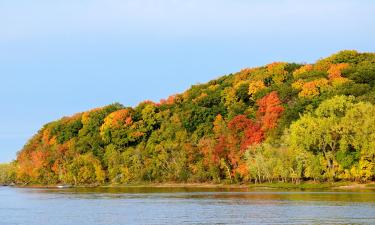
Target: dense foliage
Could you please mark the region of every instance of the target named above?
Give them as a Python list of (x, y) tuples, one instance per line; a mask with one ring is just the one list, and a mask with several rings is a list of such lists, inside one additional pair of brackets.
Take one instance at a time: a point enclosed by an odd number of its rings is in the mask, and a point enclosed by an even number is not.
[(15, 180), (16, 176), (15, 172), (15, 168), (14, 164), (0, 164), (0, 185), (8, 185), (12, 184)]
[(319, 60), (314, 64), (301, 64), (277, 62), (262, 67), (246, 69), (234, 74), (230, 74), (204, 84), (195, 85), (185, 92), (170, 97), (157, 103), (146, 101), (133, 108), (114, 104), (60, 119), (45, 125), (25, 146), (18, 154), (16, 162), (16, 178), (18, 183), (30, 183), (51, 184), (58, 183), (85, 184), (148, 182), (252, 182), (317, 180), (321, 181), (342, 180), (369, 181), (375, 178), (375, 61), (375, 54), (352, 51), (342, 51), (327, 58)]

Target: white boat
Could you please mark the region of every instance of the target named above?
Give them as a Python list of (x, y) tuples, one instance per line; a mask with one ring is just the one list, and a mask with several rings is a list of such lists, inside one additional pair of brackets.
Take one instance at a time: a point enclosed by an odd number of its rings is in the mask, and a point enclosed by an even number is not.
[(58, 185), (55, 187), (63, 189), (64, 188), (70, 188), (73, 186), (69, 185)]

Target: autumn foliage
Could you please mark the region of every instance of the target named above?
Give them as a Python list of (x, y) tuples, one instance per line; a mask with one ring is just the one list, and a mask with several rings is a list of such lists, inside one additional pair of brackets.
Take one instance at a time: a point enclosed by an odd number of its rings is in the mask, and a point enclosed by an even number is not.
[(78, 185), (111, 183), (154, 182), (224, 182), (229, 183), (246, 182), (318, 180), (348, 180), (367, 181), (375, 179), (374, 169), (375, 141), (374, 99), (375, 54), (352, 51), (343, 51), (311, 64), (276, 62), (260, 67), (244, 69), (237, 73), (227, 75), (203, 84), (194, 85), (184, 93), (173, 95), (159, 102), (145, 101), (134, 107), (126, 107), (117, 103), (68, 116), (44, 125), (28, 142), (18, 154), (17, 159), (13, 164), (15, 181), (24, 184), (45, 184), (68, 183)]
[[(267, 131), (276, 127), (277, 121), (280, 117), (284, 109), (276, 92), (272, 92), (269, 94), (257, 101), (258, 109), (256, 119), (249, 119), (243, 114), (235, 116), (234, 118), (226, 122), (221, 115), (217, 116), (214, 122), (214, 132), (217, 137), (202, 148), (202, 153), (207, 157), (211, 157), (211, 162), (206, 160), (206, 165), (212, 163), (211, 167), (218, 164), (224, 165), (223, 174), (228, 173), (230, 177), (234, 177), (237, 175), (240, 177), (245, 177), (247, 170), (244, 164), (244, 155), (249, 146), (257, 145), (263, 141), (266, 135)], [(210, 147), (213, 149), (210, 151)]]
[(257, 101), (257, 103), (259, 107), (257, 115), (262, 125), (262, 130), (265, 131), (275, 128), (277, 125), (277, 120), (279, 119), (281, 115), (284, 110), (284, 108), (281, 104), (281, 102), (277, 94), (277, 92), (271, 92), (271, 93), (261, 99)]

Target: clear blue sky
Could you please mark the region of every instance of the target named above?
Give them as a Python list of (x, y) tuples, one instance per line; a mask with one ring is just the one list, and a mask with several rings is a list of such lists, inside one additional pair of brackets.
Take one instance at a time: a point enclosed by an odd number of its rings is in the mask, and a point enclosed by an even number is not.
[(15, 159), (16, 153), (33, 134), (45, 123), (67, 115), (115, 102), (119, 102), (125, 105), (133, 105), (145, 99), (157, 100), (185, 90), (192, 84), (205, 82), (224, 74), (237, 71), (242, 68), (265, 64), (274, 61), (312, 62), (342, 49), (356, 49), (360, 51), (375, 51), (375, 1), (317, 0), (312, 1), (264, 0), (126, 0), (43, 0), (1, 0), (0, 8), (0, 163)]

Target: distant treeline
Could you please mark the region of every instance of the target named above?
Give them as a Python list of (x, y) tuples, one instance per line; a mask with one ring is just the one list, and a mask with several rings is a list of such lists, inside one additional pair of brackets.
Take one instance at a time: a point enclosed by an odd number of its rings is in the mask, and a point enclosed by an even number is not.
[(218, 78), (205, 84), (194, 85), (184, 93), (175, 95), (159, 102), (146, 101), (133, 108), (116, 103), (61, 119), (47, 124), (30, 140), (18, 154), (17, 159), (12, 165), (3, 165), (14, 172), (0, 174), (1, 179), (15, 179), (17, 183), (38, 184), (53, 184), (57, 183), (84, 184), (151, 182), (212, 182), (235, 183), (280, 181), (297, 183), (303, 180), (327, 181), (348, 180), (364, 182), (375, 179), (375, 54), (345, 50), (312, 64), (303, 64), (276, 62), (257, 68), (250, 68)]

